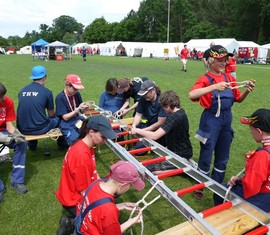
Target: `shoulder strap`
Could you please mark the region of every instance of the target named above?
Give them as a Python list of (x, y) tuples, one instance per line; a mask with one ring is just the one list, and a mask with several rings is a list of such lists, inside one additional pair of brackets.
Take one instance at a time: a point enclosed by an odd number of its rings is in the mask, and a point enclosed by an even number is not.
[(256, 151), (264, 150), (268, 152), (270, 155), (270, 150), (266, 148), (258, 148)]
[(97, 183), (102, 181), (102, 179), (99, 179), (95, 181), (90, 184), (86, 190), (84, 194), (84, 198), (83, 198), (81, 207), (80, 212), (82, 215), (82, 210), (83, 206), (86, 196), (92, 187)]
[(209, 84), (214, 84), (213, 80), (214, 82), (214, 80), (210, 75), (206, 73), (205, 75), (209, 81), (211, 83)]
[(101, 205), (106, 203), (113, 202), (113, 200), (111, 198), (107, 197), (105, 198), (103, 198), (95, 201), (88, 206), (81, 215), (81, 223), (84, 219), (84, 218), (88, 212), (96, 207), (97, 207)]

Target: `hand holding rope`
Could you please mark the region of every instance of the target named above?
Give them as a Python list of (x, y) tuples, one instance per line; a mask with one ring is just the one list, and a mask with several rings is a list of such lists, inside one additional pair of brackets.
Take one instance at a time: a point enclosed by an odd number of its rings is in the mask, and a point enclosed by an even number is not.
[[(140, 209), (140, 213), (142, 213), (144, 209), (145, 209), (152, 204), (162, 196), (160, 195), (159, 195), (149, 202), (146, 202), (145, 199), (153, 190), (156, 186), (158, 184), (162, 182), (162, 181), (159, 180), (155, 182), (155, 183), (149, 190), (142, 198), (143, 199), (139, 200), (136, 204), (136, 207), (134, 207), (131, 213), (129, 218), (132, 218), (132, 216), (137, 209), (138, 208), (139, 208), (140, 203), (142, 203), (145, 205)], [(144, 226), (143, 219), (141, 215), (140, 219), (141, 217), (141, 235), (143, 234)], [(131, 234), (133, 234), (132, 229), (131, 230)]]

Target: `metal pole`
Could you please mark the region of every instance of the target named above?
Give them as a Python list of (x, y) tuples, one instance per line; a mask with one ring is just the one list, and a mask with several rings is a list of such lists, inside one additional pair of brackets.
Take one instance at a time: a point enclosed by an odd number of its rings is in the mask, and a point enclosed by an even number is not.
[(167, 43), (169, 43), (169, 35), (170, 21), (170, 0), (168, 0), (168, 18), (167, 33)]

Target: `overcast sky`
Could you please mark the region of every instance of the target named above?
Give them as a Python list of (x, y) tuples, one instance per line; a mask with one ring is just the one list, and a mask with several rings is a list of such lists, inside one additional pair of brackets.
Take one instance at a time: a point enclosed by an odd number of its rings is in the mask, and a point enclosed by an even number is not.
[(34, 30), (38, 32), (40, 24), (45, 24), (52, 26), (53, 20), (63, 15), (67, 15), (76, 19), (80, 23), (84, 24), (86, 26), (93, 22), (94, 19), (104, 17), (107, 22), (118, 22), (124, 18), (132, 9), (136, 11), (138, 10), (141, 0), (44, 0), (40, 1), (36, 0), (0, 0), (1, 5), (0, 16), (0, 36), (6, 38), (9, 36), (13, 36), (17, 35), (23, 37), (27, 31), (30, 33)]

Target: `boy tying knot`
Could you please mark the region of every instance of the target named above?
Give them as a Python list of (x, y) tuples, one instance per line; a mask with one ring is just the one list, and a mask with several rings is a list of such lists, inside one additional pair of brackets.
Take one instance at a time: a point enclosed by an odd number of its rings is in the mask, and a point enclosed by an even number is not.
[[(241, 123), (250, 125), (251, 134), (254, 140), (258, 143), (263, 143), (262, 147), (250, 152), (246, 153), (246, 161), (245, 172), (244, 176), (232, 176), (227, 185), (232, 187), (231, 191), (243, 198), (250, 203), (267, 212), (270, 212), (270, 202), (269, 204), (270, 196), (270, 146), (263, 142), (265, 139), (269, 139), (270, 135), (270, 110), (266, 109), (257, 109), (250, 117), (241, 117)], [(216, 195), (214, 195), (214, 201), (215, 205), (221, 204), (223, 201), (223, 199)]]

